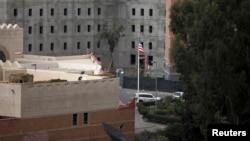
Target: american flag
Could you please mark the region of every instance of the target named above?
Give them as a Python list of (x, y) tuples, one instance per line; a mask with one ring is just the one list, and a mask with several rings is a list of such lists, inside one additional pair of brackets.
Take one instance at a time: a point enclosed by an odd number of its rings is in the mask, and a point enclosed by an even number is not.
[(139, 52), (144, 54), (144, 50), (143, 46), (141, 42), (139, 42), (138, 47)]

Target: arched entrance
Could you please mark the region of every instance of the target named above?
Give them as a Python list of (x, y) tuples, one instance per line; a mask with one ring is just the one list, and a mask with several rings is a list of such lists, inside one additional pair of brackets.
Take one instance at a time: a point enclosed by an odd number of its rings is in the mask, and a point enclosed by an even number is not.
[(1, 61), (6, 62), (6, 60), (10, 60), (10, 57), (9, 52), (5, 47), (0, 45), (0, 60), (3, 60)]
[(5, 52), (0, 51), (0, 60), (3, 60), (1, 61), (6, 62), (6, 57), (4, 53)]

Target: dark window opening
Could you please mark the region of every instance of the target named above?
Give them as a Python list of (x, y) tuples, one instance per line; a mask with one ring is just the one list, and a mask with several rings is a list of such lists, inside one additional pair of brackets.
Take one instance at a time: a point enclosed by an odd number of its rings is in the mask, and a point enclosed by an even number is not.
[(54, 8), (51, 8), (50, 13), (51, 16), (54, 16)]
[(99, 23), (97, 26), (97, 31), (99, 32), (101, 28), (101, 25)]
[(15, 7), (14, 12), (14, 16), (17, 16), (18, 15), (18, 11)]
[(144, 26), (142, 24), (140, 27), (141, 32), (144, 32)]
[(100, 41), (98, 41), (97, 44), (97, 48), (100, 48)]
[(144, 9), (141, 9), (141, 16), (144, 16)]
[(148, 56), (148, 62), (151, 67), (153, 64), (152, 65), (153, 57), (154, 56)]
[(32, 9), (29, 9), (28, 14), (30, 16), (32, 16)]
[(28, 51), (31, 52), (32, 50), (32, 44), (28, 44)]
[(77, 114), (73, 114), (72, 121), (72, 125), (77, 125), (77, 121), (78, 117)]
[(77, 8), (79, 9), (77, 11), (79, 12), (77, 12), (79, 17), (80, 14), (81, 16), (81, 8)]
[(64, 42), (64, 50), (67, 50), (67, 42)]
[(134, 8), (132, 8), (132, 15), (135, 15), (136, 13), (136, 9)]
[(43, 16), (43, 9), (40, 9), (40, 16)]
[(153, 16), (153, 9), (149, 9), (149, 16)]
[(84, 124), (88, 124), (88, 113), (84, 113), (83, 116), (83, 122)]
[(130, 63), (131, 65), (135, 65), (136, 63), (136, 56), (133, 54), (131, 54), (130, 57)]
[(131, 43), (131, 48), (135, 48), (135, 42), (133, 40)]
[(98, 8), (98, 15), (101, 15), (101, 8)]
[(54, 33), (54, 26), (50, 26), (50, 29), (51, 33)]
[(40, 34), (44, 33), (43, 32), (43, 26), (40, 26), (39, 31)]
[(87, 48), (89, 49), (91, 46), (91, 42), (87, 42)]
[(77, 32), (80, 32), (81, 30), (81, 25), (78, 25), (77, 28)]
[(88, 25), (88, 32), (92, 31), (91, 30), (91, 25)]
[(148, 46), (151, 51), (152, 49), (152, 42), (149, 42)]
[(50, 50), (53, 51), (54, 49), (54, 43), (51, 43), (50, 46)]
[(29, 26), (28, 31), (29, 34), (32, 34), (32, 26)]
[(80, 42), (77, 42), (77, 49), (80, 49)]
[(149, 32), (152, 33), (153, 31), (153, 27), (151, 26), (149, 26)]
[(91, 8), (88, 8), (88, 15), (91, 15)]
[(67, 16), (67, 8), (64, 8), (64, 16)]
[(67, 25), (64, 25), (64, 33), (67, 33)]
[(132, 32), (135, 32), (135, 25), (132, 25)]
[(41, 42), (39, 46), (39, 51), (43, 51), (43, 44)]

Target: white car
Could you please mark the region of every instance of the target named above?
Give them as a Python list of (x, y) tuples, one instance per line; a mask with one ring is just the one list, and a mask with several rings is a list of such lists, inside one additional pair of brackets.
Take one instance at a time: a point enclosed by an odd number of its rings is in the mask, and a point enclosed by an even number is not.
[(174, 92), (173, 97), (173, 99), (181, 99), (184, 93), (185, 92), (177, 91), (179, 92)]
[(135, 93), (135, 98), (136, 102), (149, 102), (157, 100), (161, 100), (161, 98), (160, 97), (156, 97), (152, 94), (148, 93)]

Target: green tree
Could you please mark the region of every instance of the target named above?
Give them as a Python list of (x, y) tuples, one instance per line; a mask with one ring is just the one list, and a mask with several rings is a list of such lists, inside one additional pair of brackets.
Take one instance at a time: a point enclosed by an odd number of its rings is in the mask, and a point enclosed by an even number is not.
[(112, 69), (113, 63), (113, 53), (116, 46), (117, 45), (120, 38), (120, 37), (125, 36), (121, 33), (124, 31), (124, 27), (122, 25), (118, 25), (114, 24), (112, 28), (108, 28), (107, 24), (106, 24), (102, 27), (104, 27), (100, 35), (100, 39), (102, 40), (102, 39), (107, 41), (108, 42), (110, 54), (109, 59), (109, 65), (107, 70), (110, 71), (108, 70)]
[(185, 84), (185, 98), (186, 107), (183, 113), (183, 120), (185, 140), (206, 140), (206, 133), (207, 125), (216, 123), (250, 124), (250, 65), (250, 14), (250, 0), (179, 0), (171, 8), (171, 16), (170, 30), (176, 35), (170, 51), (171, 58), (178, 72), (182, 74), (181, 79)]

